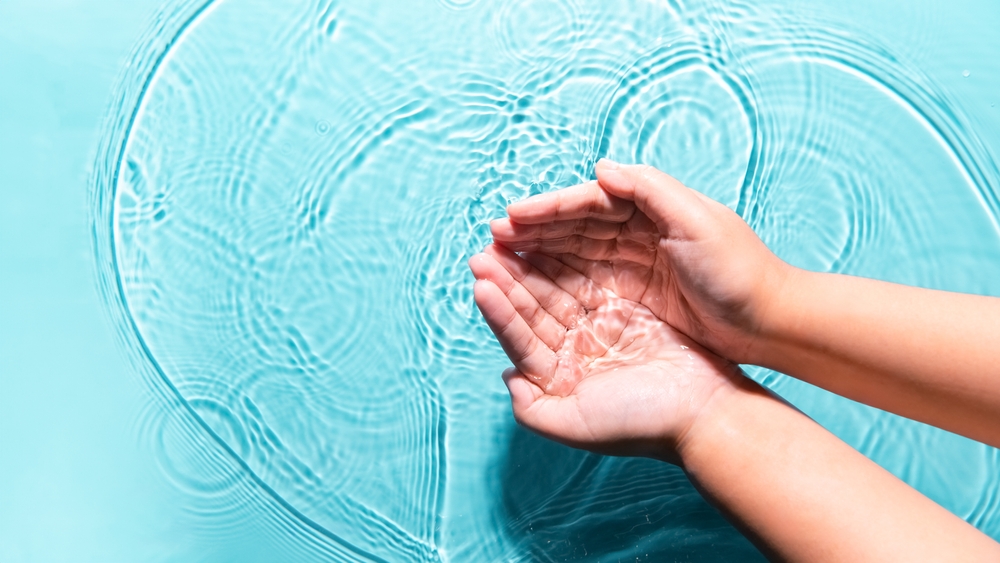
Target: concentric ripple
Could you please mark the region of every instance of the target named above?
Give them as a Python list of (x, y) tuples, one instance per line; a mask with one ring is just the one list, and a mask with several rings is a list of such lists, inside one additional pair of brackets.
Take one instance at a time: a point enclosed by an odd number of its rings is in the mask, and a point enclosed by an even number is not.
[[(489, 241), (488, 223), (511, 201), (586, 180), (600, 156), (656, 165), (742, 214), (777, 253), (794, 264), (942, 288), (1000, 294), (1000, 201), (997, 165), (944, 91), (887, 49), (835, 22), (814, 22), (792, 12), (718, 0), (704, 3), (440, 0), (354, 4), (306, 0), (290, 3), (218, 0), (212, 3), (180, 2), (168, 8), (138, 48), (112, 111), (94, 178), (95, 244), (103, 288), (124, 340), (163, 409), (149, 414), (138, 431), (157, 446), (163, 471), (182, 493), (199, 500), (212, 530), (232, 529), (254, 511), (267, 512), (273, 537), (319, 559), (415, 561), (539, 561), (656, 559), (749, 560), (758, 554), (701, 500), (678, 470), (648, 462), (596, 458), (533, 438), (513, 426), (499, 374), (508, 362), (475, 311), (465, 260)], [(754, 372), (825, 425), (953, 510), (1000, 537), (1000, 507), (994, 494), (1000, 462), (988, 450), (830, 396), (774, 374)], [(961, 488), (941, 478), (957, 464), (966, 469)]]

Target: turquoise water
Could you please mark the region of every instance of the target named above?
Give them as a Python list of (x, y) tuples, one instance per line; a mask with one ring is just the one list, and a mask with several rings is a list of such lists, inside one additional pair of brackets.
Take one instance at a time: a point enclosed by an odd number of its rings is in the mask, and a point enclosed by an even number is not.
[[(737, 210), (778, 254), (796, 265), (952, 290), (1000, 295), (1000, 57), (1000, 10), (989, 1), (874, 7), (864, 3), (625, 2), (440, 0), (352, 3), (214, 0), (119, 6), (80, 24), (81, 8), (67, 3), (54, 20), (30, 5), (0, 4), (0, 77), (0, 125), (9, 127), (2, 153), (0, 366), (4, 459), (0, 527), (0, 560), (723, 561), (760, 559), (754, 548), (703, 502), (678, 469), (648, 460), (599, 458), (546, 442), (514, 427), (499, 373), (509, 364), (473, 305), (466, 259), (489, 241), (487, 223), (511, 201), (588, 179), (599, 157), (653, 164)], [(771, 372), (752, 373), (854, 446), (959, 515), (1000, 540), (1000, 458), (996, 450), (838, 398)]]

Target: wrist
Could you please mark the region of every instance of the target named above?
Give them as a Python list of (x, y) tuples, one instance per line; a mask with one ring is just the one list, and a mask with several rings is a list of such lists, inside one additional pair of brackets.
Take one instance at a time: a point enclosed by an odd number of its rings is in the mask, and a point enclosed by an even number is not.
[(734, 430), (744, 424), (748, 415), (760, 401), (780, 401), (757, 383), (746, 377), (737, 367), (730, 384), (718, 387), (674, 441), (674, 462), (689, 472), (706, 463), (712, 463), (719, 458), (719, 453), (731, 447)]
[(788, 327), (801, 309), (799, 297), (812, 272), (795, 267), (779, 260), (777, 267), (770, 269), (762, 279), (753, 322), (748, 331), (747, 342), (744, 355), (738, 359), (739, 363), (763, 366), (769, 366), (777, 344), (787, 338)]

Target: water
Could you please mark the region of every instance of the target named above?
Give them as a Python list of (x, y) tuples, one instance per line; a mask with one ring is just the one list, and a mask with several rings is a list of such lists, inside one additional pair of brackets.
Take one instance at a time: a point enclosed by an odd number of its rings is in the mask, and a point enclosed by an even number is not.
[[(508, 363), (474, 308), (465, 260), (489, 241), (487, 224), (508, 202), (587, 179), (600, 156), (654, 164), (740, 212), (778, 254), (797, 265), (934, 287), (1000, 295), (1000, 178), (994, 153), (948, 88), (913, 63), (921, 42), (884, 41), (854, 18), (773, 3), (521, 1), (456, 0), (350, 3), (220, 1), (169, 3), (140, 41), (116, 90), (92, 176), (93, 236), (100, 286), (121, 340), (150, 394), (135, 430), (209, 539), (224, 543), (246, 524), (293, 560), (484, 561), (752, 560), (760, 555), (699, 498), (678, 469), (651, 461), (601, 458), (545, 442), (514, 427), (499, 374)], [(846, 440), (960, 515), (1000, 539), (997, 451), (857, 405), (780, 376), (755, 369), (751, 375), (777, 390)], [(954, 68), (955, 80), (976, 80), (979, 69)]]

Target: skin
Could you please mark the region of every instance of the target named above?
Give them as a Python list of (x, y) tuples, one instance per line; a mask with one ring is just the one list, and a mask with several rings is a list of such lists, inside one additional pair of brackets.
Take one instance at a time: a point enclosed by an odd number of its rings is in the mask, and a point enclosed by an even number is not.
[(736, 365), (712, 353), (661, 320), (643, 305), (620, 297), (550, 257), (529, 254), (530, 263), (506, 249), (492, 245), (469, 261), (477, 281), (474, 290), (477, 304), (515, 367), (503, 374), (514, 403), (514, 416), (519, 422), (542, 435), (571, 446), (614, 455), (643, 455), (678, 462), (676, 440), (685, 434), (698, 412), (720, 388), (737, 386), (742, 378)]
[(532, 251), (552, 255), (618, 295), (645, 305), (658, 317), (712, 351), (735, 362), (769, 367), (859, 402), (942, 428), (1000, 448), (1000, 346), (1000, 299), (922, 289), (844, 275), (809, 272), (786, 264), (771, 252), (741, 218), (732, 211), (649, 166), (619, 166), (602, 160), (596, 167), (597, 181), (538, 196), (509, 206), (509, 218), (492, 222), (494, 241), (516, 252)]
[[(785, 403), (742, 376), (735, 362), (771, 366), (845, 395), (997, 445), (994, 429), (1000, 401), (986, 361), (990, 347), (977, 328), (998, 335), (996, 300), (915, 289), (869, 280), (802, 272), (777, 259), (742, 220), (728, 209), (649, 167), (618, 166), (603, 160), (597, 167), (597, 181), (535, 197), (508, 207), (509, 218), (492, 223), (496, 244), (471, 259), (477, 305), (515, 366), (504, 374), (517, 422), (545, 436), (572, 446), (608, 454), (648, 456), (681, 465), (698, 488), (772, 559), (789, 561), (1000, 560), (998, 544), (889, 474)], [(940, 353), (942, 341), (973, 356)], [(977, 325), (962, 331), (968, 315)]]

